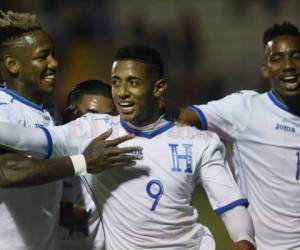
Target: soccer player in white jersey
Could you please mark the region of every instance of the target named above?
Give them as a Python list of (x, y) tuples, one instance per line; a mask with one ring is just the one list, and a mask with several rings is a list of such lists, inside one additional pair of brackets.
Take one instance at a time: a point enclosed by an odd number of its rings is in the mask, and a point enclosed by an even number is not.
[[(45, 136), (50, 140), (49, 134), (42, 127), (54, 125), (52, 119), (48, 112), (41, 106), (41, 95), (51, 95), (55, 86), (55, 73), (57, 66), (57, 62), (53, 54), (53, 44), (50, 38), (42, 29), (37, 16), (26, 13), (16, 13), (9, 11), (5, 13), (0, 11), (0, 70), (5, 86), (0, 88), (0, 121), (7, 123), (31, 127), (41, 127), (45, 132)], [(55, 182), (35, 187), (0, 189), (0, 250), (36, 250), (53, 249), (55, 228), (58, 220), (59, 202), (61, 195), (61, 183)], [(0, 179), (1, 187), (8, 187), (31, 186), (49, 182), (67, 176), (74, 175), (74, 169), (69, 158), (50, 160), (46, 162), (42, 160), (31, 160), (15, 154), (0, 155), (1, 163), (1, 170)], [(88, 167), (90, 172), (98, 172), (100, 164), (94, 162), (95, 158), (101, 159), (95, 149), (111, 148), (106, 153), (116, 152), (116, 143), (102, 142), (111, 133), (108, 133), (96, 141), (89, 152), (85, 152), (85, 156), (89, 156), (86, 162), (96, 164), (92, 167)], [(51, 155), (51, 147), (47, 151), (47, 155)], [(107, 169), (107, 163), (100, 168)], [(58, 169), (56, 164), (63, 165)], [(110, 157), (103, 157), (111, 161)]]
[[(1, 60), (0, 68), (5, 87), (0, 89), (0, 121), (4, 122), (34, 127), (39, 126), (50, 126), (54, 124), (50, 115), (41, 105), (40, 97), (41, 93), (50, 94), (53, 92), (55, 84), (55, 73), (57, 66), (57, 62), (53, 54), (53, 45), (51, 40), (47, 34), (42, 30), (39, 22), (36, 16), (27, 14), (19, 14), (11, 12), (4, 13), (1, 10), (0, 17)], [(59, 202), (52, 202), (59, 199), (61, 195), (61, 186), (59, 182), (54, 182), (38, 187), (28, 187), (20, 189), (0, 189), (0, 200), (1, 204), (0, 209), (0, 241), (1, 249), (52, 249), (52, 240), (54, 236), (55, 222), (58, 217)]]
[(276, 24), (264, 33), (263, 40), (265, 55), (261, 70), (263, 77), (269, 80), (271, 88), (268, 92), (261, 94), (251, 91), (243, 91), (232, 94), (220, 100), (210, 102), (205, 105), (191, 106), (189, 110), (181, 110), (180, 119), (187, 122), (198, 126), (200, 121), (202, 129), (208, 129), (216, 132), (229, 143), (232, 149), (232, 157), (238, 182), (250, 203), (248, 210), (253, 219), (256, 236), (257, 250), (289, 250), (300, 249), (300, 146), (299, 142), (300, 132), (300, 34), (297, 28), (289, 23)]
[[(166, 89), (167, 85), (164, 79), (163, 61), (157, 51), (144, 45), (131, 45), (120, 49), (116, 54), (112, 69), (112, 97), (121, 117), (113, 117), (101, 115), (89, 114), (63, 126), (49, 128), (49, 133), (53, 141), (53, 154), (59, 156), (78, 153), (82, 151), (94, 134), (112, 128), (113, 132), (112, 138), (129, 133), (133, 133), (137, 136), (132, 140), (123, 144), (127, 146), (139, 144), (143, 145), (143, 153), (137, 150), (134, 154), (143, 154), (143, 159), (133, 168), (113, 169), (94, 176), (86, 175), (85, 182), (92, 187), (95, 200), (101, 216), (107, 249), (167, 249), (171, 250), (192, 249), (210, 250), (215, 248), (214, 241), (208, 229), (198, 222), (198, 213), (191, 203), (191, 195), (196, 185), (203, 185), (208, 195), (211, 204), (216, 213), (220, 214), (232, 239), (235, 243), (233, 249), (246, 250), (254, 249), (252, 221), (245, 207), (248, 203), (243, 197), (234, 181), (224, 158), (224, 148), (216, 134), (195, 129), (191, 127), (180, 127), (164, 119), (164, 112), (160, 107), (160, 99)], [(15, 133), (26, 131), (27, 139), (26, 149), (30, 143), (41, 148), (47, 148), (48, 144), (40, 130), (35, 129), (14, 127)], [(14, 146), (14, 137), (7, 135), (7, 125), (0, 124), (0, 141), (7, 146)], [(19, 144), (19, 149), (26, 147)], [(35, 146), (29, 150), (36, 150)]]
[[(102, 249), (103, 241), (102, 242), (103, 235), (101, 230), (99, 230), (99, 223), (100, 217), (92, 197), (92, 192), (86, 183), (81, 181), (81, 177), (77, 176), (75, 177), (70, 177), (63, 180), (63, 196), (61, 204), (60, 223), (61, 227), (58, 228), (56, 244), (56, 250), (62, 249), (60, 250)], [(112, 87), (100, 80), (87, 80), (77, 84), (69, 93), (67, 99), (67, 107), (64, 112), (64, 123), (71, 121), (87, 113), (95, 113), (110, 114), (112, 115), (116, 113), (115, 107), (111, 95), (111, 88)]]

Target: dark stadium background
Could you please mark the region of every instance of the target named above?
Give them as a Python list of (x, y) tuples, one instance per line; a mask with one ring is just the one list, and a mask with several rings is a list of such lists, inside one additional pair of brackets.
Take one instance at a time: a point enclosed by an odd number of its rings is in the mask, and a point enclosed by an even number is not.
[[(158, 49), (165, 59), (166, 69), (166, 78), (169, 83), (168, 98), (176, 104), (185, 105), (192, 103), (200, 103), (219, 98), (231, 92), (242, 89), (254, 89), (262, 92), (268, 87), (260, 76), (259, 67), (263, 58), (261, 37), (264, 30), (275, 22), (290, 21), (300, 28), (300, 1), (295, 0), (139, 0), (10, 0), (0, 0), (0, 8), (4, 10), (26, 11), (38, 14), (44, 27), (52, 36), (56, 45), (56, 54), (59, 61), (58, 83), (57, 90), (54, 100), (58, 109), (63, 110), (67, 93), (75, 84), (83, 80), (96, 78), (110, 82), (110, 69), (113, 54), (119, 46), (136, 42), (148, 44)], [(199, 188), (194, 197), (194, 203), (200, 211), (200, 220), (212, 230), (217, 242), (217, 250), (229, 249), (230, 242), (220, 219), (213, 214), (203, 191)]]

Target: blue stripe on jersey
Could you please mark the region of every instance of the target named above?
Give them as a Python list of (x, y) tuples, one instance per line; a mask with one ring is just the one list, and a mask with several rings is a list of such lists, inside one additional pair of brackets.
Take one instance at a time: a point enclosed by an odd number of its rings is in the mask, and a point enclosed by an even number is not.
[(0, 105), (9, 105), (7, 103), (1, 102), (0, 101)]
[(297, 115), (293, 113), (288, 106), (287, 106), (283, 103), (276, 97), (272, 91), (271, 89), (269, 92), (267, 92), (268, 95), (271, 100), (275, 105), (284, 110), (292, 114)]
[(129, 133), (135, 134), (136, 136), (143, 137), (150, 139), (156, 136), (157, 135), (162, 133), (171, 128), (175, 126), (175, 124), (171, 122), (170, 122), (163, 126), (155, 130), (155, 129), (149, 132), (144, 132), (130, 127), (121, 119), (120, 118), (120, 123), (123, 128)]
[(197, 116), (201, 123), (201, 129), (204, 130), (208, 130), (208, 126), (206, 117), (204, 113), (203, 114), (202, 110), (193, 105), (189, 106), (186, 108), (190, 109), (195, 112)]
[(214, 212), (218, 215), (220, 215), (226, 212), (227, 211), (232, 209), (237, 206), (243, 206), (247, 207), (249, 204), (248, 200), (246, 199), (240, 199), (235, 201), (231, 203), (230, 203), (227, 205), (220, 208), (214, 210)]
[(47, 159), (51, 157), (53, 149), (53, 143), (51, 135), (49, 131), (45, 127), (41, 126), (39, 126), (40, 130), (41, 128), (42, 130), (45, 134), (47, 139), (48, 146), (47, 151), (47, 155), (46, 153), (45, 159)]
[(30, 107), (38, 110), (43, 112), (45, 110), (42, 107), (30, 101), (25, 98), (18, 95), (12, 91), (6, 88), (0, 88), (0, 91), (2, 91), (13, 97), (13, 99), (15, 99), (24, 104)]

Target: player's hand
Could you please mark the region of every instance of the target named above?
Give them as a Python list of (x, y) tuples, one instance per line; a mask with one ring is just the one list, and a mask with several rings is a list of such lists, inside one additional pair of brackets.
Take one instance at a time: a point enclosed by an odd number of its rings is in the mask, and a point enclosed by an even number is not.
[[(118, 145), (133, 138), (135, 135), (127, 135), (110, 140), (106, 140), (112, 133), (111, 129), (94, 139), (89, 145), (83, 153), (85, 157), (87, 164), (87, 173), (98, 173), (110, 168), (115, 167), (131, 166), (136, 164), (136, 160), (142, 159), (142, 147), (137, 146), (131, 147), (118, 147)], [(131, 154), (134, 152), (139, 152), (139, 154)]]
[(246, 240), (243, 240), (239, 241), (235, 243), (234, 244), (232, 248), (232, 250), (253, 250), (257, 249), (248, 241)]
[(68, 202), (61, 202), (60, 207), (60, 212), (59, 225), (66, 228), (70, 230), (69, 232), (71, 236), (74, 232), (81, 232), (85, 234), (87, 237), (88, 231), (88, 222), (90, 215), (91, 211), (87, 211), (79, 205), (74, 203)]

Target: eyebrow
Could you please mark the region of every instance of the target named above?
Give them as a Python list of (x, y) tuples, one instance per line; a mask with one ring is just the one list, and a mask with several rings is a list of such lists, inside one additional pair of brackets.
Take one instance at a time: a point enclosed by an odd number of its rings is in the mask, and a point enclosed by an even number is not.
[[(129, 75), (126, 79), (128, 80), (137, 79), (141, 80), (142, 79), (136, 76)], [(114, 75), (112, 75), (112, 78), (119, 79), (121, 79), (121, 77)]]

